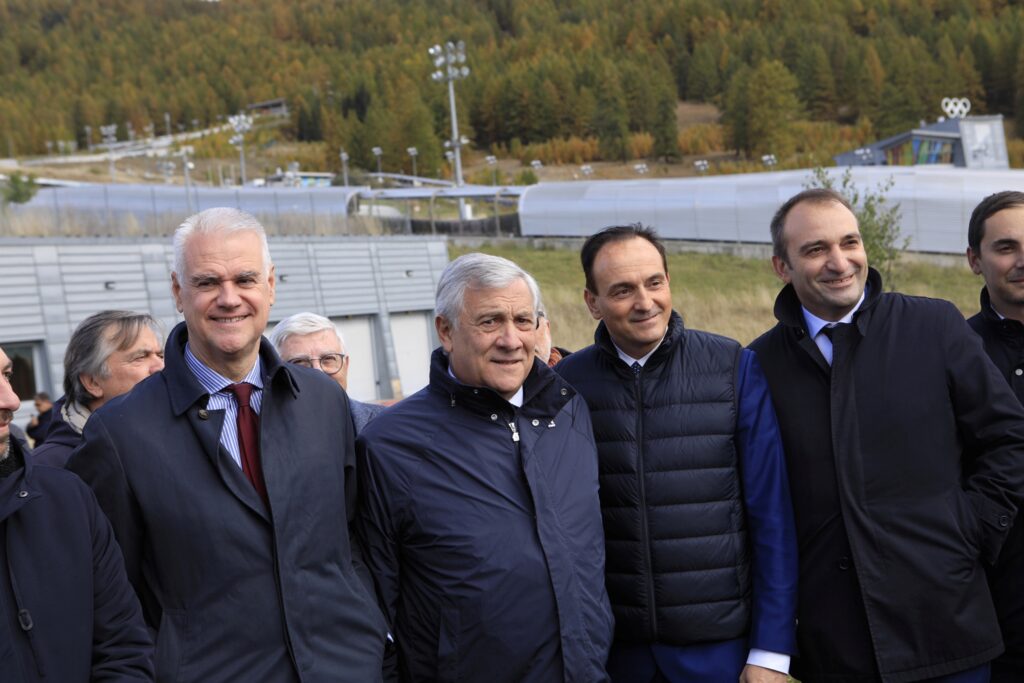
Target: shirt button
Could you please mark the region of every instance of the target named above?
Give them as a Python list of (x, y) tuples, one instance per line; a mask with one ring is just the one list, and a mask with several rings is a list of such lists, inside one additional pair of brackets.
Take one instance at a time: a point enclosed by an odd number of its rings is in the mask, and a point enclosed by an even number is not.
[(27, 490), (22, 490), (18, 492), (17, 496), (21, 498), (25, 498), (29, 495), (28, 494)]
[(540, 422), (538, 419), (533, 419), (532, 421), (532, 425), (536, 427), (537, 426), (539, 426)]
[(201, 409), (198, 411), (198, 415), (199, 419), (203, 420), (207, 420), (209, 416), (209, 412), (205, 409)]
[(568, 393), (566, 388), (562, 388), (560, 392), (561, 395), (564, 396)]
[(849, 557), (844, 556), (839, 560), (838, 565), (839, 569), (844, 571), (850, 569), (851, 565), (851, 561)]
[(491, 413), (490, 418), (492, 421), (496, 421), (498, 417), (496, 414), (492, 414)]

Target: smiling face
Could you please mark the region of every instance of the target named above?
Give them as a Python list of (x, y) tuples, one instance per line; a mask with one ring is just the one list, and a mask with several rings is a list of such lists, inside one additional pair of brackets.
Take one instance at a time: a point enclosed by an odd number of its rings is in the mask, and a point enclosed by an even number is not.
[(13, 363), (0, 347), (0, 461), (7, 457), (10, 447), (10, 425), (13, 419), (14, 412), (20, 407), (20, 401), (11, 384), (13, 376)]
[(786, 251), (786, 259), (773, 256), (772, 261), (776, 273), (785, 283), (791, 283), (802, 305), (815, 316), (827, 321), (838, 321), (853, 309), (859, 301), (864, 291), (868, 270), (867, 258), (855, 216), (847, 208), (834, 201), (817, 202), (807, 201), (793, 207), (786, 218), (782, 233)]
[(440, 315), (435, 321), (438, 334), (448, 355), (451, 370), (459, 381), (466, 385), (490, 388), (506, 399), (513, 397), (525, 381), (533, 365), (536, 339), (536, 320), (533, 297), (525, 281), (517, 278), (510, 286), (492, 289), (466, 288), (458, 324), (454, 325)]
[(164, 352), (153, 330), (144, 326), (134, 341), (127, 348), (114, 350), (105, 362), (106, 374), (100, 375), (81, 374), (80, 379), (82, 384), (95, 399), (88, 407), (94, 411), (111, 399), (126, 393), (136, 384), (150, 375), (160, 371), (164, 366)]
[(661, 254), (653, 244), (640, 236), (623, 240), (609, 242), (600, 248), (594, 259), (592, 270), (592, 279), (596, 291), (584, 290), (584, 298), (592, 316), (597, 320), (603, 320), (615, 345), (632, 358), (641, 358), (658, 346), (666, 333), (672, 310), (672, 301), (668, 275), (665, 271)]
[[(347, 389), (347, 376), (349, 365), (349, 359), (344, 350), (336, 333), (330, 330), (323, 330), (314, 333), (302, 335), (294, 334), (287, 337), (281, 344), (279, 350), (280, 356), (288, 363), (294, 362), (296, 358), (311, 359), (320, 359), (324, 356), (330, 354), (344, 355), (341, 364), (341, 368), (333, 374), (328, 373), (343, 389)], [(311, 361), (313, 367), (324, 370), (319, 361)]]
[(979, 250), (976, 254), (970, 247), (966, 253), (973, 272), (983, 275), (993, 307), (1005, 317), (1024, 321), (1024, 206), (1015, 206), (997, 212), (986, 219)]
[(262, 245), (259, 235), (250, 230), (230, 232), (196, 233), (191, 236), (185, 246), (183, 274), (172, 274), (172, 289), (178, 310), (184, 315), (192, 351), (200, 361), (227, 378), (238, 381), (254, 366), (258, 352), (261, 335), (266, 328), (275, 290), (274, 269), (263, 262)]

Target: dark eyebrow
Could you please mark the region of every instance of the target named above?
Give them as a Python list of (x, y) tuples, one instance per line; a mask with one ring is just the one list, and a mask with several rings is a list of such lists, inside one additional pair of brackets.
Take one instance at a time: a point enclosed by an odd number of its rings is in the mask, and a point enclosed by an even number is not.
[(991, 243), (991, 246), (995, 248), (1002, 246), (1015, 246), (1020, 244), (1019, 240), (1011, 238), (1005, 238), (996, 240)]
[(258, 278), (261, 274), (257, 271), (243, 271), (243, 272), (236, 274), (233, 279), (252, 278)]

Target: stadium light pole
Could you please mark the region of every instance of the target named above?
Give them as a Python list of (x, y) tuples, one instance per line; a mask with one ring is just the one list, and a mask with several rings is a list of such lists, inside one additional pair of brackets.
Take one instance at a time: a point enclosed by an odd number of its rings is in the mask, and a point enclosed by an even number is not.
[(417, 161), (418, 151), (415, 146), (410, 146), (412, 147), (408, 147), (406, 151), (411, 158), (412, 168), (412, 174), (415, 178), (417, 175)]
[(382, 156), (383, 152), (382, 147), (376, 146), (371, 149), (372, 154), (376, 157), (377, 170), (378, 178), (378, 182), (383, 182), (382, 175)]
[(237, 114), (229, 117), (229, 123), (235, 131), (236, 135), (231, 138), (230, 142), (238, 147), (240, 155), (241, 184), (245, 186), (247, 182), (245, 159), (244, 140), (245, 134), (251, 129), (253, 122), (252, 117), (247, 115), (242, 111)]
[[(471, 70), (466, 66), (465, 43), (461, 40), (456, 43), (449, 41), (443, 46), (436, 44), (428, 50), (436, 69), (430, 77), (436, 82), (443, 82), (447, 84), (450, 111), (451, 131), (450, 145), (454, 164), (455, 185), (460, 188), (464, 183), (461, 160), (461, 147), (463, 140), (458, 131), (457, 114), (454, 85), (455, 81), (467, 78)], [(460, 221), (465, 219), (466, 213), (465, 199), (459, 198), (459, 213)]]
[(349, 155), (343, 148), (339, 154), (342, 165), (343, 179), (344, 186), (347, 187), (349, 186), (349, 180), (348, 167)]
[(113, 150), (112, 146), (116, 141), (117, 123), (100, 127), (103, 142), (107, 147), (109, 163), (109, 170), (112, 183), (115, 179), (115, 172)]

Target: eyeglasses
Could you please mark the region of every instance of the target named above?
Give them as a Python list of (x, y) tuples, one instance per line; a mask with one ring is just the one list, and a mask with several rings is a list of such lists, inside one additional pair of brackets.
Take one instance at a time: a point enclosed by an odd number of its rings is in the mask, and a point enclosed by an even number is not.
[(333, 375), (340, 371), (347, 356), (346, 354), (336, 353), (328, 353), (318, 357), (300, 356), (288, 359), (289, 363), (309, 368), (313, 368), (315, 363), (323, 372), (329, 375)]

